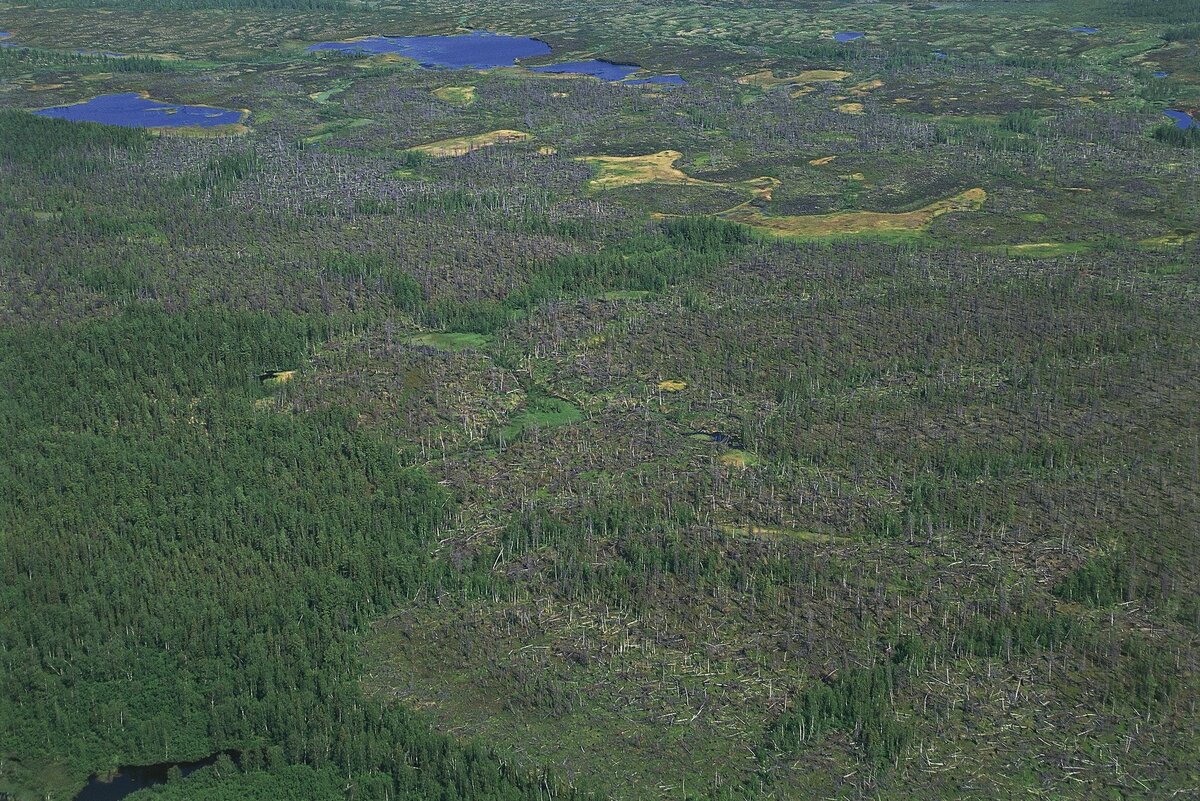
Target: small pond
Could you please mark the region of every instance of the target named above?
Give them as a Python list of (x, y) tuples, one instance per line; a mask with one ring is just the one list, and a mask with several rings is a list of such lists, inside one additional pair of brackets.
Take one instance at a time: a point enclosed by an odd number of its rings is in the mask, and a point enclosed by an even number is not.
[(834, 39), (838, 42), (842, 42), (842, 43), (854, 41), (860, 39), (865, 38), (865, 33), (856, 31), (839, 31), (834, 34)]
[(948, 54), (942, 51), (933, 51), (931, 54), (933, 57), (939, 60), (945, 60), (948, 58)]
[(153, 100), (137, 93), (125, 93), (97, 96), (87, 102), (38, 110), (32, 113), (42, 116), (79, 122), (93, 122), (124, 127), (143, 128), (172, 127), (210, 127), (239, 123), (245, 115), (242, 111), (203, 106), (176, 105)]
[(592, 60), (569, 62), (531, 67), (534, 72), (550, 74), (572, 74), (589, 76), (608, 81), (621, 81), (640, 70), (640, 66), (633, 64), (622, 64), (605, 60), (596, 59)]
[[(140, 790), (166, 783), (172, 768), (178, 768), (180, 775), (185, 776), (201, 768), (215, 764), (222, 754), (217, 754), (193, 762), (165, 763), (143, 766), (121, 766), (115, 775), (102, 778), (94, 774), (83, 789), (75, 796), (74, 801), (118, 801)], [(229, 752), (227, 756), (236, 757), (236, 752)]]
[(1163, 78), (1167, 78), (1169, 74), (1164, 71), (1157, 71), (1152, 74), (1154, 78), (1162, 79)]
[(1192, 128), (1200, 128), (1200, 123), (1185, 111), (1173, 109), (1168, 109), (1163, 113), (1175, 122), (1176, 127), (1186, 130)]
[(1098, 28), (1087, 26), (1078, 26), (1068, 29), (1074, 33), (1078, 33), (1086, 35), (1091, 35), (1099, 32)]
[(692, 431), (686, 435), (690, 438), (702, 441), (710, 442), (736, 449), (743, 448), (742, 438), (738, 435), (717, 431)]
[(329, 51), (370, 54), (396, 54), (417, 61), (423, 68), (484, 69), (514, 66), (519, 59), (547, 55), (551, 50), (549, 44), (535, 38), (510, 36), (482, 31), (475, 31), (470, 34), (396, 37), (380, 36), (368, 37), (355, 41), (317, 43), (307, 49), (312, 52)]

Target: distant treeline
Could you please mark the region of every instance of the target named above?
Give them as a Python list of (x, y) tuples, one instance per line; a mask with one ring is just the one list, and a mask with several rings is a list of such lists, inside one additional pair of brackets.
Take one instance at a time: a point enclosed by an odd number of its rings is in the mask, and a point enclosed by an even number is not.
[(1200, 147), (1200, 128), (1193, 126), (1185, 129), (1171, 123), (1163, 123), (1154, 128), (1152, 135), (1155, 140), (1177, 147), (1190, 148)]
[(1143, 20), (1164, 23), (1185, 23), (1200, 22), (1200, 5), (1194, 0), (1120, 0), (1106, 10), (1113, 18)]
[(145, 56), (111, 56), (98, 53), (79, 53), (38, 48), (16, 47), (0, 48), (0, 69), (7, 67), (66, 67), (99, 72), (140, 73), (155, 73), (179, 70), (179, 63)]
[(223, 10), (304, 11), (346, 10), (354, 6), (346, 0), (33, 0), (30, 6), (48, 8), (115, 8), (137, 10), (170, 11)]

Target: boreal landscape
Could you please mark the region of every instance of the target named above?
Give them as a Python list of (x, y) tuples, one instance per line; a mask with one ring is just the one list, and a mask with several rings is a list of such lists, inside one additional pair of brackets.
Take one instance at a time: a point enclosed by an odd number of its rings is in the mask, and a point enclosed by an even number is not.
[(1200, 4), (1193, 0), (985, 0), (929, 3), (834, 0), (479, 0), (0, 0), (0, 800), (744, 801), (755, 799), (1200, 799)]

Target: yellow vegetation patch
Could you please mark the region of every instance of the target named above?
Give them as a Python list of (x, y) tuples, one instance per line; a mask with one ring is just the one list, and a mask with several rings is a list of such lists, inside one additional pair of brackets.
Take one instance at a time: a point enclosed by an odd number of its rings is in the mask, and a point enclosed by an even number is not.
[(863, 95), (869, 92), (884, 86), (884, 82), (878, 78), (870, 81), (864, 82), (852, 87), (851, 92), (856, 95)]
[(763, 537), (789, 537), (814, 542), (837, 542), (840, 538), (829, 534), (777, 526), (760, 525), (751, 523), (723, 523), (719, 525), (721, 530), (730, 535), (747, 535)]
[(852, 74), (850, 71), (822, 69), (804, 71), (795, 76), (796, 80), (800, 82), (834, 82), (843, 80)]
[(1182, 245), (1197, 239), (1197, 232), (1183, 229), (1176, 229), (1169, 233), (1162, 235), (1141, 240), (1140, 244), (1155, 247), (1165, 247)]
[(783, 237), (812, 238), (869, 233), (902, 232), (915, 232), (927, 226), (934, 218), (949, 213), (979, 210), (988, 195), (982, 188), (974, 188), (914, 211), (894, 213), (862, 211), (819, 215), (779, 216), (768, 215), (753, 207), (745, 206), (732, 209), (723, 215), (726, 219), (750, 226), (763, 232)]
[(893, 103), (898, 104), (906, 104), (914, 102), (912, 99), (900, 97), (893, 100)]
[(737, 79), (737, 83), (749, 86), (754, 86), (760, 88), (770, 88), (792, 82), (790, 79), (775, 76), (772, 70), (764, 70), (743, 76)]
[(476, 135), (451, 138), (413, 147), (408, 150), (424, 153), (436, 157), (454, 157), (461, 156), (482, 148), (503, 144), (526, 141), (531, 138), (530, 134), (519, 131), (503, 129)]
[(373, 54), (357, 60), (353, 61), (352, 65), (360, 69), (371, 69), (383, 66), (410, 65), (414, 68), (417, 66), (415, 61), (404, 56), (394, 53), (387, 53), (383, 54)]
[(556, 148), (549, 146), (543, 146), (538, 148), (538, 155), (549, 156), (556, 155), (558, 151)]
[(472, 85), (466, 86), (449, 86), (441, 87), (433, 91), (434, 95), (445, 102), (460, 106), (467, 106), (474, 102), (476, 93), (476, 87)]
[(645, 183), (677, 183), (684, 184), (705, 182), (689, 177), (673, 164), (682, 157), (682, 153), (672, 150), (665, 150), (660, 152), (641, 156), (620, 157), (616, 156), (599, 156), (581, 157), (580, 160), (598, 168), (598, 174), (589, 182), (593, 189), (606, 189)]
[(815, 87), (811, 85), (805, 85), (791, 92), (789, 96), (793, 99), (797, 99), (815, 91)]
[(658, 383), (658, 388), (663, 391), (668, 392), (680, 392), (687, 388), (687, 382), (680, 380), (663, 380)]
[(817, 69), (815, 70), (807, 70), (793, 76), (776, 76), (772, 70), (765, 70), (750, 74), (737, 79), (737, 82), (743, 85), (753, 86), (764, 89), (768, 89), (783, 85), (787, 85), (817, 82), (834, 82), (843, 80), (851, 75), (850, 71)]
[(1028, 77), (1022, 80), (1026, 85), (1048, 89), (1058, 92), (1064, 92), (1064, 88), (1056, 84), (1052, 81), (1046, 78), (1040, 77)]
[(858, 172), (850, 174), (841, 176), (843, 179), (855, 181), (865, 181), (866, 177), (864, 173)]
[(59, 83), (35, 84), (28, 85), (27, 89), (30, 91), (43, 91), (62, 89), (66, 84)]
[(864, 107), (862, 103), (854, 102), (840, 104), (837, 108), (839, 112), (847, 114), (859, 115), (864, 113)]
[(768, 201), (772, 199), (773, 191), (781, 185), (781, 181), (773, 177), (765, 176), (747, 180), (731, 185), (739, 187), (749, 192), (757, 197)]
[(824, 166), (829, 164), (837, 158), (836, 154), (831, 156), (823, 157), (810, 160), (808, 163), (813, 166)]
[(1055, 257), (1085, 252), (1091, 246), (1085, 242), (1031, 242), (1002, 246), (998, 248), (1004, 252), (1036, 258)]
[(263, 380), (263, 384), (274, 385), (285, 384), (292, 380), (296, 374), (297, 370), (286, 370), (284, 371), (278, 371)]
[(589, 183), (591, 189), (602, 190), (646, 183), (679, 184), (735, 188), (740, 189), (760, 198), (769, 200), (773, 191), (781, 183), (775, 178), (767, 176), (726, 184), (707, 181), (689, 176), (673, 165), (683, 156), (679, 151), (666, 150), (642, 156), (587, 156), (578, 158), (597, 169), (597, 174)]
[(744, 469), (752, 465), (757, 463), (758, 459), (755, 455), (745, 451), (736, 450), (732, 450), (720, 455), (719, 460), (723, 465)]

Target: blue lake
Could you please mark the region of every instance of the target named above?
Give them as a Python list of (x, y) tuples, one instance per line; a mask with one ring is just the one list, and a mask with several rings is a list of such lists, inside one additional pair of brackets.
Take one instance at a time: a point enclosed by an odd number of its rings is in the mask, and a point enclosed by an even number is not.
[(1181, 110), (1169, 109), (1163, 112), (1165, 115), (1174, 120), (1176, 127), (1186, 130), (1192, 128), (1200, 128), (1200, 123), (1189, 114)]
[(33, 112), (41, 116), (80, 122), (93, 122), (117, 126), (138, 128), (198, 126), (209, 127), (238, 123), (242, 120), (243, 111), (200, 106), (176, 105), (152, 100), (135, 93), (118, 94), (98, 96), (84, 103), (49, 108)]
[(1091, 35), (1099, 32), (1098, 28), (1087, 26), (1078, 26), (1070, 28), (1070, 32)]
[(531, 67), (530, 69), (535, 72), (553, 74), (575, 74), (589, 76), (609, 81), (621, 81), (640, 70), (640, 65), (622, 64), (604, 60), (588, 60)]
[(839, 42), (843, 43), (865, 38), (865, 33), (854, 31), (841, 31), (834, 34), (834, 39)]
[(646, 78), (622, 81), (621, 84), (627, 86), (642, 86), (647, 85), (666, 86), (666, 87), (687, 85), (687, 81), (677, 74), (667, 74), (669, 75), (651, 76)]
[(519, 59), (545, 55), (551, 52), (550, 46), (538, 39), (497, 34), (481, 31), (476, 31), (469, 34), (446, 36), (413, 36), (397, 37), (377, 36), (351, 42), (324, 42), (309, 46), (308, 51), (336, 51), (371, 54), (394, 54), (413, 59), (426, 68), (473, 69), (489, 69), (499, 67), (514, 66)]
[(1153, 73), (1153, 77), (1161, 79), (1168, 77), (1168, 73), (1164, 71), (1157, 71)]

